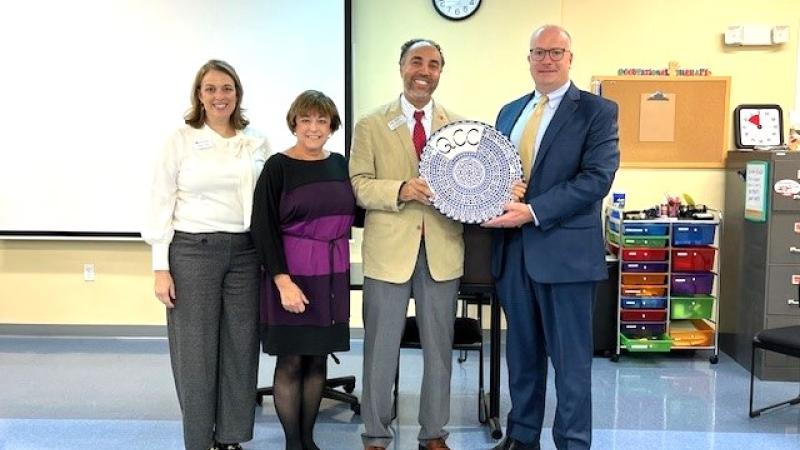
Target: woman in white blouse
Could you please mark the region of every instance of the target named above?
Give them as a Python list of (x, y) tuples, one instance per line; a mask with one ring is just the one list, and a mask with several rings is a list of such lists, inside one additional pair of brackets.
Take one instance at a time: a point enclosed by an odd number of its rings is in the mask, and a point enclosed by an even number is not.
[(143, 236), (152, 247), (152, 261), (155, 278), (155, 296), (166, 306), (169, 344), (173, 373), (182, 414), (185, 449), (190, 450), (241, 450), (239, 443), (252, 439), (258, 366), (258, 314), (260, 261), (249, 235), (250, 219), (254, 186), (269, 152), (266, 140), (249, 130), (241, 109), (242, 85), (234, 69), (224, 61), (209, 60), (196, 74), (191, 93), (192, 106), (185, 116), (186, 126), (180, 128), (169, 139), (155, 170), (149, 221)]

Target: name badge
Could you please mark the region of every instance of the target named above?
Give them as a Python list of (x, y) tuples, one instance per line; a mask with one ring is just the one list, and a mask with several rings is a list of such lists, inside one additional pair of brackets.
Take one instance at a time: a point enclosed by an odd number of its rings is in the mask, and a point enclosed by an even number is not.
[(213, 144), (211, 140), (207, 139), (203, 139), (201, 140), (194, 141), (193, 148), (197, 150), (202, 150), (209, 149), (213, 147)]
[(393, 131), (406, 122), (406, 119), (404, 115), (400, 115), (388, 122), (388, 128)]

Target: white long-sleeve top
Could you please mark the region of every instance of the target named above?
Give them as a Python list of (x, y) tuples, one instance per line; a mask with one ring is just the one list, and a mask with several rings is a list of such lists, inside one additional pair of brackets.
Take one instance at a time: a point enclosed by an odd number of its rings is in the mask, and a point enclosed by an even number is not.
[(241, 233), (249, 231), (254, 187), (270, 151), (266, 138), (249, 129), (238, 131), (232, 138), (224, 138), (208, 126), (198, 129), (186, 126), (179, 129), (169, 138), (161, 155), (156, 164), (152, 188), (149, 215), (142, 236), (152, 247), (152, 270), (169, 270), (168, 253), (169, 245), (176, 230), (190, 233), (221, 232)]

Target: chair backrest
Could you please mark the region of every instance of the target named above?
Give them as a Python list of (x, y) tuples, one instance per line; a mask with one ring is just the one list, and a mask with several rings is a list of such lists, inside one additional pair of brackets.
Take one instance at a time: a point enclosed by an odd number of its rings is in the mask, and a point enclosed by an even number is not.
[(463, 235), (465, 247), (464, 274), (461, 279), (461, 285), (484, 285), (489, 286), (493, 285), (494, 281), (491, 275), (491, 254), (492, 230), (480, 227), (479, 225), (468, 224), (464, 226), (464, 231)]

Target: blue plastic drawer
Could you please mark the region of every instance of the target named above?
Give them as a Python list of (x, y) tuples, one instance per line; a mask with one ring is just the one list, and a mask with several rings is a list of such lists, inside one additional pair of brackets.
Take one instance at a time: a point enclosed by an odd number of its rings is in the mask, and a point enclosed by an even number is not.
[(668, 224), (624, 224), (624, 234), (630, 236), (664, 236), (668, 235)]
[(622, 263), (622, 272), (642, 272), (659, 273), (668, 272), (668, 263), (664, 262), (656, 262), (652, 263), (648, 262), (638, 262), (634, 263)]
[(662, 309), (666, 308), (667, 302), (667, 297), (621, 297), (620, 302), (623, 309)]
[(713, 245), (715, 236), (716, 224), (696, 224), (677, 224), (673, 225), (673, 245), (678, 246), (690, 246)]
[(612, 231), (619, 233), (619, 226), (618, 222), (610, 220), (608, 221), (609, 229)]

